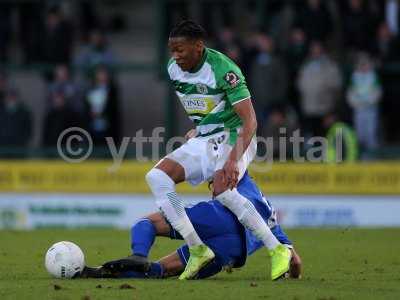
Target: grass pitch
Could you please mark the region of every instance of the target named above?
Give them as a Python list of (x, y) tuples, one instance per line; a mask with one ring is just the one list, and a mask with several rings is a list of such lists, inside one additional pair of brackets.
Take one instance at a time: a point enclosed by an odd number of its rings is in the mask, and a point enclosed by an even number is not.
[[(79, 244), (85, 254), (88, 265), (96, 265), (108, 260), (127, 255), (129, 251), (129, 231), (105, 230), (96, 229), (88, 230), (59, 230), (40, 230), (28, 232), (8, 231), (0, 231), (0, 299), (57, 299), (61, 300), (74, 299), (159, 299), (208, 299), (267, 299), (314, 300), (359, 299), (400, 299), (400, 229), (307, 229), (287, 231), (303, 260), (304, 268), (303, 279), (272, 282), (267, 279), (269, 267), (266, 251), (260, 251), (249, 259), (247, 265), (239, 270), (234, 270), (233, 274), (222, 273), (208, 280), (181, 282), (175, 279), (161, 280), (58, 280), (50, 278), (44, 267), (44, 255), (47, 249), (52, 243), (63, 240), (69, 240)], [(152, 251), (151, 258), (158, 258), (174, 250), (181, 243), (167, 239), (159, 239)], [(132, 288), (120, 288), (124, 284), (129, 284)]]

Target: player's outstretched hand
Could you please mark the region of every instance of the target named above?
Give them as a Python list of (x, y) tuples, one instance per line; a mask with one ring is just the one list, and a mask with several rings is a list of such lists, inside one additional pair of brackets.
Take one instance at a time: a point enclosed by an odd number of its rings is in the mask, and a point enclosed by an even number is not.
[(299, 279), (301, 278), (302, 268), (302, 262), (300, 257), (295, 250), (296, 249), (291, 249), (292, 254), (292, 258), (290, 264), (290, 271), (289, 269), (290, 277), (293, 278)]
[(224, 173), (226, 182), (227, 182), (228, 188), (232, 190), (234, 188), (235, 188), (238, 182), (239, 170), (236, 161), (228, 160), (227, 160), (223, 168)]

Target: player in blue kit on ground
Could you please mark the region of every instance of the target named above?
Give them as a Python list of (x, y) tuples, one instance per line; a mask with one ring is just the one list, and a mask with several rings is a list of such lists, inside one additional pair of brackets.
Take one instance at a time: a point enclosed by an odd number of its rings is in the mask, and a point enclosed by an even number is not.
[[(156, 236), (170, 237), (172, 239), (182, 239), (178, 232), (174, 230), (162, 214), (157, 212), (139, 220), (131, 229), (131, 242), (132, 256), (108, 262), (97, 268), (86, 267), (80, 277), (99, 278), (164, 278), (178, 275), (183, 272), (190, 256), (188, 246), (184, 244), (174, 252), (156, 262), (150, 262), (147, 258)], [(248, 256), (263, 247), (263, 242), (259, 240), (248, 230), (243, 227), (235, 215), (222, 205), (219, 201), (213, 200), (206, 202), (202, 202), (186, 209), (187, 214), (194, 226), (200, 237), (216, 254), (215, 258), (196, 275), (195, 279), (200, 279), (212, 276), (225, 269), (238, 268), (244, 266)], [(299, 278), (301, 271), (301, 261), (294, 249), (292, 243), (277, 222), (276, 214), (272, 206), (265, 198), (246, 171), (237, 188), (241, 194), (252, 202), (257, 210), (270, 227), (272, 232), (278, 240), (292, 250), (292, 256), (289, 275), (294, 278)]]

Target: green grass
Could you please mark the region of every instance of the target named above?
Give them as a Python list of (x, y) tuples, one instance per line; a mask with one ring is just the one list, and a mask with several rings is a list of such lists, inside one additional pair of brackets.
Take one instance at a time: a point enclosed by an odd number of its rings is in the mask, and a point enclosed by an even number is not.
[[(94, 230), (40, 230), (28, 232), (8, 231), (0, 231), (0, 299), (117, 299), (206, 299), (244, 299), (248, 300), (257, 299), (323, 300), (346, 299), (400, 299), (400, 229), (363, 230), (317, 229), (288, 230), (290, 238), (296, 242), (296, 247), (303, 260), (304, 266), (303, 279), (274, 282), (267, 280), (268, 262), (266, 251), (260, 251), (249, 259), (247, 265), (240, 270), (235, 270), (232, 274), (222, 273), (208, 280), (181, 282), (175, 279), (161, 280), (58, 280), (50, 278), (44, 269), (43, 256), (49, 246), (56, 241), (71, 240), (79, 244), (85, 253), (88, 265), (95, 265), (107, 260), (126, 255), (129, 251), (129, 236), (127, 231), (92, 229)], [(160, 239), (152, 250), (151, 257), (157, 258), (174, 250), (180, 242)], [(119, 289), (122, 283), (129, 283), (135, 289)], [(60, 290), (55, 290), (54, 285), (62, 286)]]

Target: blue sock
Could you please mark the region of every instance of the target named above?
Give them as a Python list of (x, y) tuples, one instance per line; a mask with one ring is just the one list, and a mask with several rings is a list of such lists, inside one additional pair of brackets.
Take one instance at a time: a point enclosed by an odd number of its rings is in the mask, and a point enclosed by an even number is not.
[(146, 273), (133, 271), (126, 271), (128, 272), (123, 272), (119, 274), (119, 278), (131, 278), (144, 279), (148, 279), (148, 276), (147, 278)]
[(150, 270), (146, 273), (142, 272), (130, 271), (124, 272), (120, 274), (120, 278), (134, 278), (149, 279), (153, 279), (162, 278), (164, 270), (160, 263), (156, 262), (157, 263), (151, 263)]
[(152, 246), (154, 242), (156, 234), (156, 230), (152, 222), (148, 219), (140, 219), (131, 229), (131, 245), (132, 253), (136, 255), (141, 255), (139, 256), (147, 257)]
[(154, 262), (156, 263), (151, 263), (150, 269), (147, 274), (149, 277), (150, 278), (162, 278), (163, 276), (164, 270), (162, 266), (159, 262)]

